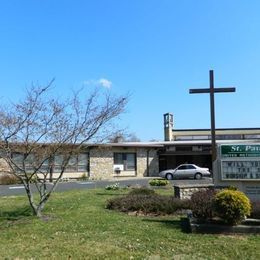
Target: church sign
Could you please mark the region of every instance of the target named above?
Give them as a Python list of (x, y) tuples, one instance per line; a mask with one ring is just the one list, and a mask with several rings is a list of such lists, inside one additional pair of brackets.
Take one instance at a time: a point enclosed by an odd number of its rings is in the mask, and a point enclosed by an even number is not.
[(221, 175), (221, 179), (229, 181), (229, 180), (250, 181), (260, 181), (260, 144), (248, 144), (244, 145), (240, 144), (238, 145), (221, 145), (220, 148)]
[(221, 145), (221, 157), (260, 157), (260, 145)]

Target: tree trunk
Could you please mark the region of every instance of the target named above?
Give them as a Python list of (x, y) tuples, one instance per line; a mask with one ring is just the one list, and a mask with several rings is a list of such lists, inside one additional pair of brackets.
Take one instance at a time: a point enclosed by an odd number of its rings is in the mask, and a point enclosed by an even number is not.
[(25, 188), (26, 192), (29, 202), (30, 206), (31, 206), (33, 215), (39, 216), (38, 215), (37, 206), (35, 205), (33, 196), (29, 182), (28, 184), (23, 182), (23, 184)]

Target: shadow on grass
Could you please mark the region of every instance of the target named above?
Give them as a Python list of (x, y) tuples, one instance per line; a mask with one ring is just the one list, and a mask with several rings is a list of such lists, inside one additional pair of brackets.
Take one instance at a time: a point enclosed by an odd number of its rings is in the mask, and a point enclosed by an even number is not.
[(25, 217), (29, 217), (33, 215), (32, 212), (31, 208), (29, 206), (26, 206), (22, 207), (17, 207), (11, 210), (8, 210), (4, 211), (0, 209), (0, 220), (9, 220), (14, 221), (25, 218)]
[(165, 225), (167, 228), (172, 229), (178, 229), (185, 233), (191, 233), (188, 221), (188, 219), (183, 217), (179, 219), (168, 220), (158, 219), (143, 219), (143, 221), (150, 222), (159, 222)]

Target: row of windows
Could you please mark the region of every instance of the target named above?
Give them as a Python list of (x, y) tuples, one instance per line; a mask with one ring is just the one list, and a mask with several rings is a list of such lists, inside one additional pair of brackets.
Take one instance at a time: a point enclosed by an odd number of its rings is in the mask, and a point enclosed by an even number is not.
[[(72, 156), (69, 161), (65, 171), (68, 172), (84, 172), (88, 171), (88, 165), (89, 157), (88, 153), (83, 153)], [(114, 153), (114, 164), (122, 167), (124, 171), (136, 171), (136, 153)], [(25, 159), (25, 155), (18, 153), (13, 153), (13, 160), (19, 168), (23, 169), (23, 162), (25, 165), (25, 170), (29, 172), (33, 170), (38, 167), (36, 158), (32, 153)], [(60, 172), (62, 168), (62, 164), (64, 163), (64, 155), (55, 155), (52, 159), (43, 161), (44, 162), (39, 170), (45, 172), (52, 170), (54, 172)]]
[[(216, 135), (216, 139), (219, 140), (234, 140), (251, 139), (259, 139), (260, 137), (260, 135), (258, 134), (249, 135), (249, 134), (226, 134), (222, 135)], [(211, 140), (211, 135), (192, 135), (188, 136), (184, 135), (186, 136), (174, 136), (174, 140), (207, 140)]]
[[(77, 155), (73, 155), (69, 160), (68, 164), (65, 171), (68, 172), (86, 172), (88, 169), (88, 154), (86, 153), (82, 153)], [(25, 170), (29, 172), (32, 171), (36, 168), (38, 168), (39, 162), (37, 164), (37, 160), (33, 154), (30, 154), (25, 160), (25, 156), (22, 154), (16, 153), (14, 154), (13, 155), (13, 160), (18, 167), (19, 168), (23, 169), (23, 162), (25, 165)], [(46, 159), (41, 166), (40, 171), (44, 172), (48, 172), (51, 170), (54, 172), (60, 172), (62, 168), (62, 166), (64, 162), (64, 156), (62, 155), (56, 155), (51, 159)]]

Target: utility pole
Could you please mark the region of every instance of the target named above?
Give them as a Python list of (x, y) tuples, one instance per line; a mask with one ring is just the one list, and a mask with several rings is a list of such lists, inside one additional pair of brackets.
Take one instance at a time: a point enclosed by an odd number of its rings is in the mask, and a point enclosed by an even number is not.
[(210, 87), (209, 88), (197, 89), (189, 89), (189, 93), (192, 94), (198, 94), (209, 93), (210, 95), (210, 105), (211, 125), (211, 140), (212, 160), (212, 171), (213, 169), (213, 164), (216, 159), (216, 144), (215, 125), (215, 113), (214, 94), (217, 93), (223, 93), (230, 92), (234, 92), (237, 90), (233, 87), (225, 88), (214, 88), (214, 72), (215, 71), (211, 70), (209, 72), (210, 83)]

